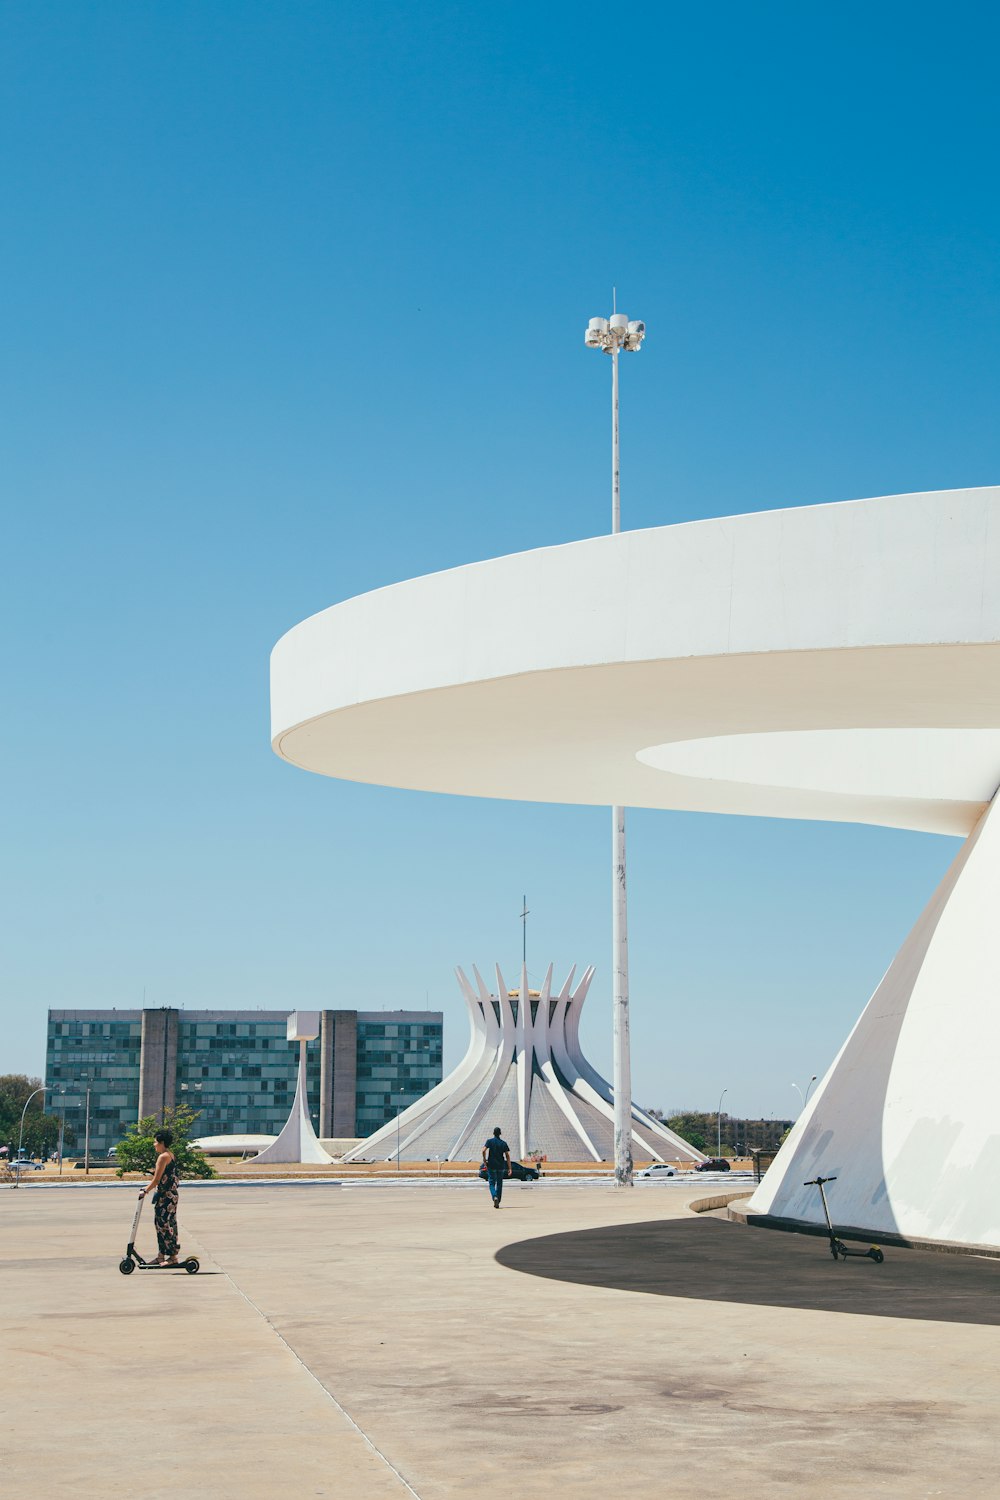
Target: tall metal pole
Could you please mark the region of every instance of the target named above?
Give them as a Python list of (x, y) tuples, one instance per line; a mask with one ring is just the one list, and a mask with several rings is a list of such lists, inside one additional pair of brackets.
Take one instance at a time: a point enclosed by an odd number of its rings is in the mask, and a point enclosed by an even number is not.
[(62, 1098), (60, 1129), (58, 1153), (59, 1159), (59, 1175), (62, 1175), (63, 1169), (64, 1142), (65, 1126), (65, 1114), (66, 1110), (65, 1089), (60, 1090)]
[(724, 1088), (720, 1097), (717, 1115), (717, 1157), (721, 1158), (721, 1112), (722, 1102), (728, 1089)]
[[(633, 1183), (629, 1009), (625, 809), (617, 805), (612, 808), (612, 871), (613, 889), (612, 912), (613, 1059), (615, 1186), (631, 1187)], [(590, 319), (584, 337), (585, 345), (612, 355), (612, 534), (620, 533), (619, 369), (617, 363), (622, 351), (637, 352), (645, 338), (645, 324), (640, 321), (629, 321), (624, 314), (618, 314), (615, 295), (611, 319), (600, 317)]]
[[(622, 1188), (633, 1186), (629, 1001), (625, 809), (619, 806), (612, 806), (612, 865), (613, 887), (612, 925), (613, 1011), (613, 1062), (615, 1185)], [(619, 534), (620, 528), (619, 368), (619, 352), (617, 344), (612, 352), (612, 534)]]
[(85, 1176), (89, 1175), (90, 1164), (89, 1157), (90, 1121), (90, 1103), (91, 1087), (88, 1082), (86, 1093), (85, 1141)]
[(619, 376), (618, 367), (619, 351), (616, 344), (612, 351), (612, 427), (613, 431), (612, 502), (612, 534), (620, 533), (620, 463), (619, 440)]

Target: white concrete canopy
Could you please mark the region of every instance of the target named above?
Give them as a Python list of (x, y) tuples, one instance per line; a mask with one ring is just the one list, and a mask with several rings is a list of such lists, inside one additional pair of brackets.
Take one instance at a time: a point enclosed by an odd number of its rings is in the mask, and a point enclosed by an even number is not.
[(272, 654), (272, 741), (277, 754), (306, 769), (358, 781), (479, 796), (856, 821), (956, 834), (969, 833), (1000, 780), (1000, 489), (990, 488), (900, 496), (731, 517), (600, 538), (478, 563), (388, 587), (329, 608), (287, 632)]
[(753, 1208), (793, 1221), (819, 1219), (803, 1178), (836, 1169), (833, 1213), (865, 1230), (1000, 1247), (1000, 1176), (984, 1169), (993, 1145), (992, 1090), (1000, 1044), (996, 910), (1000, 909), (1000, 834), (986, 814), (1000, 785), (1000, 487), (906, 495), (717, 519), (605, 537), (480, 563), (381, 589), (322, 612), (289, 631), (272, 653), (272, 739), (277, 754), (306, 769), (359, 781), (478, 796), (860, 822), (970, 837), (756, 1195)]

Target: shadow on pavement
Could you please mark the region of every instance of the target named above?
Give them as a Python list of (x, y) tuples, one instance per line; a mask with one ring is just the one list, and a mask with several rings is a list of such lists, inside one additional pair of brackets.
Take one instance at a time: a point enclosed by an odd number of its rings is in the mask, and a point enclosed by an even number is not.
[(503, 1247), (495, 1257), (501, 1265), (525, 1274), (584, 1285), (679, 1298), (973, 1324), (1000, 1325), (1000, 1261), (889, 1247), (882, 1266), (861, 1258), (834, 1263), (823, 1238), (749, 1228), (717, 1219), (690, 1218), (606, 1227), (523, 1240)]

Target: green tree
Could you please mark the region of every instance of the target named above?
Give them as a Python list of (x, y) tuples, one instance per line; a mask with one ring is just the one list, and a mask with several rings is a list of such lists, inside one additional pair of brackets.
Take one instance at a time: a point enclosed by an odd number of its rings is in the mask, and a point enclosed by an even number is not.
[[(182, 1104), (166, 1110), (162, 1124), (173, 1132), (171, 1150), (176, 1158), (179, 1175), (186, 1177), (210, 1178), (218, 1175), (200, 1150), (190, 1143), (191, 1129), (199, 1113)], [(156, 1116), (148, 1116), (132, 1126), (117, 1147), (117, 1175), (121, 1177), (128, 1172), (153, 1172), (156, 1163), (155, 1134), (161, 1128), (161, 1122)]]
[[(16, 1153), (20, 1133), (22, 1112), (29, 1097), (34, 1091), (41, 1088), (41, 1079), (20, 1075), (0, 1075), (0, 1144), (10, 1145), (12, 1155)], [(28, 1105), (24, 1118), (23, 1146), (28, 1155), (46, 1155), (58, 1145), (60, 1120), (58, 1115), (44, 1113), (44, 1094), (38, 1092)], [(72, 1141), (74, 1135), (68, 1126), (65, 1139)]]
[(685, 1111), (668, 1118), (666, 1123), (669, 1128), (698, 1151), (703, 1152), (707, 1150), (705, 1130), (705, 1115), (699, 1112)]

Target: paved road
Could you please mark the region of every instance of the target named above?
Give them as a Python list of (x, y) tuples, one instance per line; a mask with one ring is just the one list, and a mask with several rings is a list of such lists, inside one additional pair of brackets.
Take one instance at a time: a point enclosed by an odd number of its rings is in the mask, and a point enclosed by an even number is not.
[(752, 1490), (774, 1497), (977, 1497), (999, 1496), (997, 1264), (891, 1250), (883, 1267), (860, 1261), (834, 1267), (820, 1242), (687, 1216), (688, 1187), (627, 1194), (605, 1187), (510, 1187), (500, 1214), (489, 1210), (487, 1192), (298, 1187), (182, 1191), (182, 1244), (203, 1256), (202, 1275), (118, 1275), (117, 1266), (131, 1216), (131, 1194), (91, 1189), (5, 1192), (0, 1198), (4, 1259), (2, 1406), (8, 1492), (44, 1494), (48, 1500), (295, 1500), (316, 1495), (345, 1500), (553, 1500), (599, 1500), (634, 1493), (700, 1500)]

